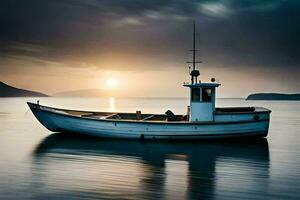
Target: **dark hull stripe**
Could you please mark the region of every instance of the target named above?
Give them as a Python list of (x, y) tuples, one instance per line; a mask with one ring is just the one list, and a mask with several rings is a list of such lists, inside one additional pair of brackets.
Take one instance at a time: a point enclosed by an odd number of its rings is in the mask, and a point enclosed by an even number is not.
[[(160, 140), (189, 140), (196, 139), (194, 140), (209, 139), (220, 139), (241, 138), (258, 138), (267, 137), (268, 133), (267, 131), (264, 131), (260, 132), (252, 132), (244, 133), (224, 134), (208, 134), (190, 135), (191, 134), (184, 135), (150, 135), (144, 134), (138, 135), (134, 137), (128, 137), (120, 136), (116, 137), (114, 136), (113, 138), (126, 139), (131, 139)], [(103, 138), (112, 138), (111, 136), (106, 135), (97, 135), (89, 133), (84, 133), (74, 132), (75, 133), (73, 134), (86, 135)], [(65, 132), (68, 133), (73, 133), (73, 132)], [(63, 130), (62, 133), (64, 132)]]
[(250, 136), (267, 135), (267, 131), (263, 131), (265, 132), (257, 132), (239, 133), (221, 134), (195, 134), (177, 135), (152, 135), (144, 134), (145, 138), (152, 137), (184, 137), (229, 137)]

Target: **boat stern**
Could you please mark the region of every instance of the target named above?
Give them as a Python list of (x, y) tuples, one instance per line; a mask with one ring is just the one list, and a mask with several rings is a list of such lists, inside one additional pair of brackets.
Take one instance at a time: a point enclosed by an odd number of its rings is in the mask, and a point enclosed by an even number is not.
[(244, 127), (246, 127), (246, 132), (252, 132), (256, 134), (257, 132), (262, 137), (267, 137), (269, 129), (270, 121), (270, 116), (271, 110), (261, 107), (227, 107), (223, 108), (217, 108), (214, 114), (214, 117), (216, 122), (247, 122), (250, 124)]

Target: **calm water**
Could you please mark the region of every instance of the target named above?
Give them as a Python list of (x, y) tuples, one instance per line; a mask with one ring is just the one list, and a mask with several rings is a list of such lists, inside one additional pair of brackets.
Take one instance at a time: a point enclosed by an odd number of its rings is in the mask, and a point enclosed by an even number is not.
[[(107, 140), (58, 134), (52, 134), (40, 125), (25, 105), (26, 100), (36, 101), (36, 99), (14, 98), (1, 98), (0, 106), (0, 199), (148, 199), (300, 199), (300, 102), (247, 102), (241, 99), (218, 99), (217, 106), (240, 106), (249, 105), (264, 106), (272, 110), (269, 136), (264, 140), (251, 141), (185, 142), (184, 143)], [(187, 100), (183, 99), (94, 99), (40, 98), (42, 104), (75, 109), (118, 111), (129, 111), (141, 110), (145, 112), (156, 112), (163, 113), (166, 109), (170, 109), (177, 113), (185, 113)]]

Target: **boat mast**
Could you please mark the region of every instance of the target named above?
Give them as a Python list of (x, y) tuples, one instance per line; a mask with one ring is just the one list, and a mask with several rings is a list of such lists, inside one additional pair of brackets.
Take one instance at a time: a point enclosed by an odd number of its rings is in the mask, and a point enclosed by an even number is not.
[(195, 59), (196, 55), (196, 47), (195, 36), (196, 38), (195, 33), (195, 20), (193, 23), (193, 51), (192, 49), (193, 53), (193, 71), (194, 71), (196, 66), (194, 65), (196, 65), (195, 61), (196, 57)]
[(191, 84), (197, 83), (197, 78), (200, 74), (199, 70), (196, 70), (196, 63), (201, 63), (198, 61), (196, 61), (196, 41), (195, 24), (195, 20), (193, 23), (193, 49), (191, 50), (193, 53), (193, 60), (192, 62), (188, 62), (188, 63), (192, 63), (193, 67), (193, 69), (190, 73), (191, 79)]

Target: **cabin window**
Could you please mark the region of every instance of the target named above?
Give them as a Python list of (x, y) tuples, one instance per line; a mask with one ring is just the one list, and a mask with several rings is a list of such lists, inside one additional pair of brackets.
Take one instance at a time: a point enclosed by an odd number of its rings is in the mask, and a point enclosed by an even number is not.
[(211, 102), (212, 100), (212, 89), (210, 88), (202, 88), (202, 101), (205, 102)]
[(192, 88), (191, 91), (192, 94), (190, 95), (192, 96), (191, 100), (194, 102), (199, 102), (200, 100), (200, 88)]

